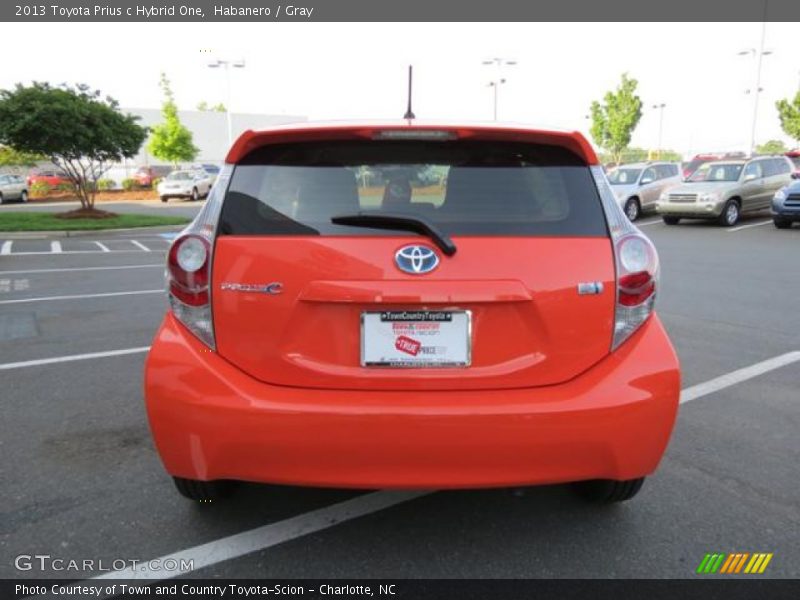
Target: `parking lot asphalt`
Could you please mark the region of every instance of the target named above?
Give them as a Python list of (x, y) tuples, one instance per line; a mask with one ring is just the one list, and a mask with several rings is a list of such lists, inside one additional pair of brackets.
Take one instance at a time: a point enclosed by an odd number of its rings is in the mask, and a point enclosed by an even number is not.
[[(703, 222), (670, 227), (649, 216), (641, 227), (656, 243), (661, 257), (662, 284), (657, 307), (681, 359), (686, 397), (666, 457), (637, 497), (623, 506), (588, 506), (572, 496), (566, 486), (412, 494), (247, 485), (226, 502), (199, 506), (179, 497), (160, 464), (149, 435), (142, 399), (143, 348), (149, 344), (165, 310), (163, 263), (167, 240), (158, 234), (104, 234), (68, 239), (14, 240), (8, 253), (0, 255), (0, 372), (3, 418), (0, 422), (4, 503), (0, 510), (0, 576), (14, 578), (61, 576), (83, 579), (97, 573), (20, 571), (14, 568), (15, 555), (43, 553), (67, 559), (149, 559), (173, 554), (199, 559), (192, 576), (357, 578), (374, 577), (695, 577), (695, 569), (706, 552), (769, 552), (775, 555), (762, 577), (800, 577), (800, 496), (796, 479), (800, 462), (800, 361), (791, 354), (783, 366), (737, 371), (800, 350), (798, 253), (800, 228), (777, 231), (762, 214), (727, 229)], [(126, 350), (132, 353), (55, 363), (70, 356)], [(61, 252), (52, 252), (52, 241), (60, 242)]]

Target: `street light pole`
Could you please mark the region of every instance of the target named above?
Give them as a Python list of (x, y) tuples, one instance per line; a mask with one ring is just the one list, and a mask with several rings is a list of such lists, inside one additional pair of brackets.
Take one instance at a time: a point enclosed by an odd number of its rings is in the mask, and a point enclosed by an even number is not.
[(756, 143), (755, 141), (758, 113), (759, 95), (762, 90), (761, 85), (761, 77), (763, 62), (763, 57), (772, 54), (772, 51), (765, 51), (766, 20), (767, 6), (767, 0), (764, 0), (764, 18), (762, 22), (760, 45), (760, 49), (751, 48), (737, 53), (741, 56), (752, 55), (756, 62), (755, 87), (749, 93), (753, 93), (753, 101), (750, 144), (750, 155), (754, 155)]
[(664, 103), (653, 105), (653, 109), (658, 109), (660, 112), (659, 119), (658, 142), (657, 151), (659, 160), (661, 158), (662, 144), (663, 120), (664, 109), (667, 105)]
[(228, 147), (232, 145), (233, 141), (232, 126), (231, 103), (231, 83), (230, 68), (245, 68), (245, 60), (234, 61), (218, 59), (207, 64), (209, 68), (217, 68), (224, 67), (226, 74), (226, 106), (225, 104), (227, 125)]
[(485, 60), (481, 63), (486, 66), (494, 65), (496, 68), (495, 78), (487, 86), (493, 88), (493, 120), (497, 121), (498, 117), (498, 98), (499, 86), (506, 83), (506, 79), (502, 77), (501, 78), (503, 66), (516, 66), (518, 61), (506, 59), (499, 57)]

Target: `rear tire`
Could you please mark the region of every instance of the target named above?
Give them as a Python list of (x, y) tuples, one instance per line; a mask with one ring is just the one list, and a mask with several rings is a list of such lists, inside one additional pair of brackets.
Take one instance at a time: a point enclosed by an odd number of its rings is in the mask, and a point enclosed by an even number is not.
[(28, 201), (28, 192), (25, 190), (21, 191), (20, 200), (22, 203), (27, 203)]
[(194, 480), (177, 477), (172, 478), (179, 493), (188, 499), (204, 503), (211, 502), (221, 499), (227, 496), (231, 493), (233, 487), (232, 482), (223, 480), (211, 481), (206, 481)]
[(638, 199), (634, 198), (630, 198), (625, 202), (624, 212), (631, 222), (636, 221), (640, 216), (641, 212), (641, 208)]
[(190, 200), (194, 202), (199, 200), (199, 193), (197, 189), (198, 188), (193, 188)]
[(679, 217), (669, 216), (662, 216), (662, 219), (665, 225), (676, 225), (680, 222), (680, 218)]
[(587, 501), (604, 504), (621, 502), (629, 500), (635, 496), (642, 487), (645, 477), (629, 480), (604, 480), (606, 479), (578, 482), (574, 484), (576, 493)]
[(774, 226), (779, 229), (787, 229), (791, 227), (792, 223), (790, 220), (778, 217), (774, 217), (773, 220)]
[(160, 198), (161, 202), (166, 203), (168, 200), (168, 198), (164, 196), (161, 196)]
[(739, 221), (740, 213), (740, 208), (738, 202), (735, 200), (729, 200), (725, 205), (721, 213), (718, 218), (719, 225), (730, 227), (734, 226)]
[(4, 202), (3, 196), (1, 192), (0, 194), (0, 204), (3, 204)]

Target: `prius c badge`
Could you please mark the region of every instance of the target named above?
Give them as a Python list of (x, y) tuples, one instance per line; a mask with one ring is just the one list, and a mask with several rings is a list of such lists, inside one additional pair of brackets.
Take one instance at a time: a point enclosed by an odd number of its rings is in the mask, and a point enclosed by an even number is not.
[(225, 282), (220, 285), (220, 290), (247, 292), (261, 293), (274, 295), (282, 293), (283, 285), (281, 282), (274, 282), (266, 284), (247, 284), (239, 283)]
[(395, 263), (400, 270), (415, 275), (428, 273), (434, 270), (439, 264), (439, 258), (436, 252), (432, 249), (426, 246), (420, 245), (408, 245), (399, 249), (395, 255)]

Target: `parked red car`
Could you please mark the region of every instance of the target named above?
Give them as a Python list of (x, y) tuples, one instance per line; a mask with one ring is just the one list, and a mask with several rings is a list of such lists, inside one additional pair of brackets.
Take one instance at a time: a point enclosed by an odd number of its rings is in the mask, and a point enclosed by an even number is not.
[(30, 172), (27, 178), (28, 189), (36, 183), (42, 182), (54, 187), (64, 184), (71, 185), (71, 181), (65, 172), (53, 169), (46, 169), (42, 170), (35, 170)]
[(155, 166), (140, 166), (134, 173), (132, 177), (140, 187), (152, 187), (154, 180), (165, 177), (172, 171), (172, 167), (168, 166), (157, 165)]
[(747, 156), (742, 152), (727, 152), (723, 153), (709, 153), (696, 155), (683, 167), (683, 178), (687, 179), (702, 165), (710, 162), (729, 159), (743, 159)]
[[(243, 134), (233, 146), (208, 201), (191, 226), (173, 241), (167, 259), (169, 308), (146, 360), (144, 389), (148, 416), (157, 451), (181, 494), (198, 501), (220, 496), (232, 480), (357, 488), (465, 488), (578, 482), (577, 491), (595, 501), (616, 502), (632, 498), (659, 464), (679, 409), (680, 377), (678, 359), (653, 306), (660, 286), (657, 250), (648, 238), (632, 225), (616, 201), (592, 147), (580, 133), (510, 126), (394, 123), (298, 124)], [(436, 187), (419, 185), (432, 170), (447, 184)], [(365, 169), (370, 171), (370, 186), (359, 182)]]
[(800, 149), (796, 149), (788, 152), (785, 154), (792, 162), (794, 166), (794, 171), (792, 177), (795, 179), (800, 179)]

